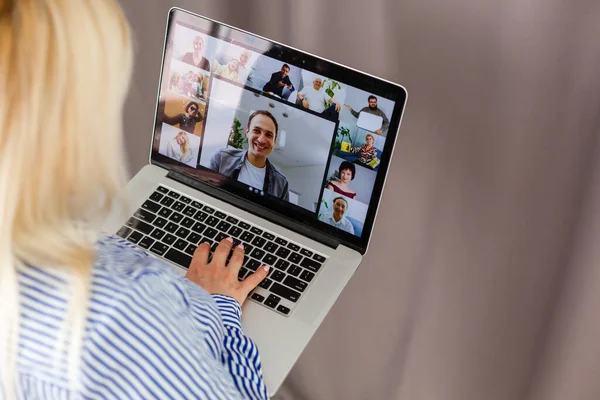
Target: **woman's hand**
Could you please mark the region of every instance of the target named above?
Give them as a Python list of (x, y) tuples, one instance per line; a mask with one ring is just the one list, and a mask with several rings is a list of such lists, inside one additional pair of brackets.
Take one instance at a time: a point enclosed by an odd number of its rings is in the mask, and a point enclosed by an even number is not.
[(242, 281), (238, 281), (238, 274), (243, 262), (244, 254), (244, 250), (241, 244), (234, 249), (230, 260), (227, 264), (227, 258), (232, 248), (233, 242), (230, 237), (221, 241), (219, 245), (214, 252), (211, 262), (207, 263), (210, 251), (210, 247), (208, 243), (201, 243), (195, 251), (186, 278), (199, 285), (211, 294), (218, 294), (230, 296), (242, 306), (250, 291), (256, 287), (267, 275), (269, 268), (268, 266), (262, 266), (255, 272)]

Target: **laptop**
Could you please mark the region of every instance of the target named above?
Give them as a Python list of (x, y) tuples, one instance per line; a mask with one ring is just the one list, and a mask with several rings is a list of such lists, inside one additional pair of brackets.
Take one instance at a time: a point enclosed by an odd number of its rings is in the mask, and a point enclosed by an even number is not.
[[(407, 96), (403, 87), (311, 54), (178, 8), (169, 10), (159, 84), (149, 162), (127, 184), (132, 207), (127, 216), (116, 212), (106, 221), (104, 227), (168, 263), (177, 273), (185, 274), (195, 248), (202, 242), (209, 242), (213, 251), (221, 239), (229, 237), (245, 245), (246, 255), (239, 279), (243, 279), (265, 263), (272, 267), (267, 278), (252, 292), (243, 307), (242, 325), (246, 334), (254, 340), (260, 350), (265, 382), (270, 394), (274, 395), (309, 341), (358, 267), (368, 248)], [(370, 95), (377, 96), (379, 106), (389, 114), (390, 125), (377, 172), (361, 165), (360, 155), (340, 152), (341, 139), (357, 129), (357, 119), (342, 105), (347, 104), (358, 110), (366, 106)], [(299, 93), (310, 93), (306, 98), (324, 104), (307, 108), (295, 99), (284, 99), (280, 93), (291, 85)], [(324, 77), (321, 90), (314, 90), (313, 82), (303, 81), (303, 70)], [(355, 170), (349, 183), (341, 180), (341, 170)], [(342, 106), (339, 112), (331, 106), (330, 97)]]
[(383, 118), (380, 116), (372, 114), (365, 112), (360, 112), (357, 123), (357, 127), (365, 130), (370, 132), (374, 132), (381, 129), (383, 122)]

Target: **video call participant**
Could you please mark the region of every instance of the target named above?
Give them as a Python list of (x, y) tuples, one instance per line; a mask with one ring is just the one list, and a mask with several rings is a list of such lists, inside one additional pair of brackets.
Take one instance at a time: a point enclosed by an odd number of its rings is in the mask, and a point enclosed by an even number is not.
[(354, 234), (354, 228), (350, 222), (345, 216), (345, 214), (348, 209), (348, 202), (344, 198), (340, 196), (333, 199), (333, 212), (327, 213), (323, 215), (322, 221), (327, 223), (337, 228), (349, 233)]
[[(317, 77), (313, 80), (313, 86), (305, 86), (297, 95), (298, 99), (300, 100), (303, 107), (319, 113), (325, 118), (336, 121), (339, 119), (339, 114), (341, 107), (339, 103), (321, 90), (323, 82), (321, 78)], [(325, 104), (329, 104), (328, 108)]]
[(286, 64), (284, 64), (280, 71), (273, 73), (270, 80), (264, 85), (263, 90), (265, 92), (274, 94), (280, 97), (283, 97), (283, 90), (286, 86), (290, 91), (294, 91), (294, 87), (288, 75), (291, 68)]
[(360, 112), (364, 112), (382, 117), (383, 120), (382, 127), (374, 132), (376, 134), (381, 135), (388, 132), (389, 122), (388, 118), (382, 110), (378, 108), (377, 97), (370, 95), (368, 98), (368, 105), (357, 112), (349, 105), (345, 103), (345, 107), (351, 112), (351, 114), (358, 119)]
[(210, 65), (208, 59), (204, 55), (204, 42), (201, 36), (196, 36), (193, 41), (193, 52), (188, 52), (182, 57), (181, 61), (195, 66), (201, 69), (205, 70), (210, 71)]
[(286, 177), (269, 161), (268, 157), (274, 148), (278, 130), (278, 124), (275, 118), (268, 110), (257, 110), (249, 116), (246, 132), (250, 149), (244, 150), (225, 148), (214, 154), (210, 161), (209, 169), (237, 180), (252, 187), (262, 190), (266, 193), (284, 200), (289, 201), (289, 185)]
[(189, 101), (184, 109), (185, 113), (181, 113), (171, 117), (171, 116), (164, 115), (163, 122), (173, 126), (178, 125), (180, 129), (193, 134), (197, 123), (203, 121), (203, 117), (199, 109), (199, 104), (193, 101)]
[(190, 140), (187, 132), (180, 131), (167, 145), (167, 155), (171, 158), (179, 161), (183, 163), (187, 163), (191, 162), (193, 157), (193, 153), (190, 144)]
[(352, 163), (347, 161), (343, 161), (338, 169), (339, 173), (339, 180), (330, 180), (326, 188), (332, 190), (337, 193), (345, 196), (351, 199), (355, 198), (357, 194), (350, 186), (350, 181), (354, 179), (355, 175), (355, 167)]
[[(227, 79), (237, 82), (239, 81), (239, 75), (238, 71), (239, 65), (239, 61), (233, 57), (227, 64), (217, 67), (214, 72), (215, 74)], [(215, 65), (216, 67), (216, 62)]]
[(367, 166), (368, 166), (370, 162), (378, 157), (378, 152), (374, 145), (374, 136), (368, 133), (365, 138), (366, 143), (360, 146), (354, 147), (350, 150), (350, 153), (358, 154), (358, 162)]

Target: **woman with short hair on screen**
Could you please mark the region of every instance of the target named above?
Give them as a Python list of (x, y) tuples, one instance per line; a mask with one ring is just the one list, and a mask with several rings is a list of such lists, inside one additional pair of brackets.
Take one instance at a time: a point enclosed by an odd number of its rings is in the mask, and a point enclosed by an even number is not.
[(366, 143), (360, 146), (354, 147), (350, 150), (351, 153), (358, 154), (358, 162), (366, 166), (378, 157), (378, 150), (374, 145), (375, 139), (372, 134), (368, 133), (365, 137), (365, 141)]
[(184, 109), (184, 113), (180, 113), (174, 116), (169, 116), (165, 114), (163, 117), (163, 122), (173, 126), (179, 125), (180, 129), (192, 134), (193, 134), (196, 127), (197, 123), (202, 122), (204, 119), (200, 110), (200, 107), (198, 103), (194, 101), (189, 101), (186, 105)]
[(167, 147), (167, 156), (171, 158), (179, 161), (183, 163), (188, 163), (192, 161), (193, 155), (192, 148), (191, 150), (189, 136), (186, 132), (180, 131), (173, 139), (168, 142)]
[(355, 199), (357, 193), (350, 187), (350, 183), (354, 178), (356, 173), (354, 164), (347, 161), (342, 161), (338, 170), (338, 174), (339, 180), (330, 180), (326, 188), (332, 190), (337, 193), (345, 196), (351, 199)]
[[(269, 272), (264, 267), (240, 282), (236, 276), (245, 251), (236, 247), (226, 268), (232, 241), (222, 240), (208, 264), (209, 245), (199, 245), (185, 278), (177, 274), (170, 265), (122, 239), (101, 233), (98, 227), (112, 210), (125, 210), (125, 168), (121, 130), (122, 108), (129, 84), (132, 57), (129, 25), (115, 0), (0, 0), (0, 195), (0, 399), (84, 398), (89, 399), (242, 399), (268, 399), (256, 345), (244, 335), (240, 324), (241, 306), (247, 295)], [(94, 104), (94, 124), (89, 124), (89, 104)]]

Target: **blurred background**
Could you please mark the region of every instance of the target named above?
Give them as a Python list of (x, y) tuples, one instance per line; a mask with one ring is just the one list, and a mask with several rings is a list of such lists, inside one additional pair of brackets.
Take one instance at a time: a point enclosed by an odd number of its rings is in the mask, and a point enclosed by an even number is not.
[(600, 166), (598, 157), (600, 126), (600, 9), (599, 1), (519, 0), (490, 1), (380, 0), (277, 1), (271, 0), (121, 0), (135, 32), (136, 65), (124, 121), (131, 173), (138, 171), (148, 160), (166, 17), (170, 6), (178, 6), (399, 83), (409, 89), (408, 103), (369, 252), (348, 286), (301, 357), (275, 399), (337, 399), (552, 400), (600, 398), (600, 280)]

